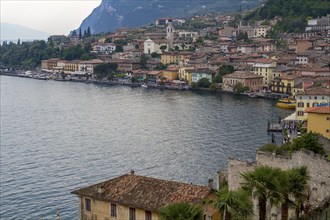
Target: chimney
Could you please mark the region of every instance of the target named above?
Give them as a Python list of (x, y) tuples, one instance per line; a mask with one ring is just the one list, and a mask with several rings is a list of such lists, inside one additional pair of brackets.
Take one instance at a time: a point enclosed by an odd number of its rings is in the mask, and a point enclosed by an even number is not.
[(208, 179), (208, 186), (212, 188), (213, 188), (213, 179)]
[(133, 168), (130, 172), (131, 175), (134, 175), (135, 173), (134, 169)]
[(98, 194), (102, 194), (106, 191), (105, 190), (103, 186), (102, 184), (101, 186), (100, 186), (97, 188)]

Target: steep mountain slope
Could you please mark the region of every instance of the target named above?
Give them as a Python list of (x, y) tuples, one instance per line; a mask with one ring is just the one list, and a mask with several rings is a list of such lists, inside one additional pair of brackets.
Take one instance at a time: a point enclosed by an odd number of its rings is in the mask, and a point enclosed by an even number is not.
[(90, 26), (92, 33), (109, 32), (114, 30), (119, 27), (125, 27), (129, 28), (143, 25), (154, 22), (158, 18), (171, 16), (180, 18), (197, 13), (218, 12), (233, 12), (238, 10), (241, 5), (243, 9), (255, 7), (259, 2), (259, 0), (250, 0), (246, 1), (236, 0), (103, 0), (99, 6), (93, 10), (93, 12), (85, 19), (83, 21), (80, 27), (82, 30), (86, 30)]

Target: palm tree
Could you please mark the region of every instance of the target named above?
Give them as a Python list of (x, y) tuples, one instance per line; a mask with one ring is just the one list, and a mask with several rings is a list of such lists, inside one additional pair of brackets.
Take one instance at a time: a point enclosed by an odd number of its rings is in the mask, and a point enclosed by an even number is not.
[(202, 220), (203, 218), (203, 213), (202, 208), (196, 205), (192, 205), (186, 202), (181, 202), (183, 203), (178, 203), (172, 204), (166, 207), (159, 210), (159, 215), (161, 220)]
[(279, 168), (274, 168), (267, 166), (257, 167), (254, 171), (252, 171), (241, 174), (245, 181), (242, 184), (242, 188), (252, 193), (252, 195), (258, 199), (259, 213), (259, 220), (265, 220), (267, 212), (266, 210), (267, 206), (267, 202), (269, 201), (271, 205), (275, 205), (279, 204), (282, 200), (282, 196), (280, 192), (279, 193), (280, 183), (279, 179), (282, 173)]
[(236, 191), (230, 191), (227, 184), (224, 185), (224, 186), (220, 188), (221, 189), (215, 193), (217, 197), (215, 201), (212, 201), (213, 206), (217, 209), (222, 213), (223, 213), (223, 220), (240, 219), (245, 219), (252, 214), (253, 214), (252, 210), (253, 206), (252, 201), (250, 195), (250, 193), (242, 189), (240, 189)]
[(299, 214), (301, 210), (301, 207), (306, 200), (308, 196), (308, 187), (307, 182), (309, 179), (308, 171), (306, 166), (302, 166), (297, 168), (291, 169), (284, 172), (286, 177), (282, 179), (281, 188), (281, 193), (283, 194), (284, 200), (284, 201), (281, 206), (281, 212), (282, 216), (281, 219), (283, 220), (287, 220), (288, 218), (288, 214), (289, 206), (294, 206), (296, 209), (296, 213), (297, 219), (299, 218)]
[(291, 179), (292, 185), (292, 190), (291, 194), (294, 199), (294, 204), (296, 208), (296, 219), (299, 219), (299, 215), (302, 209), (303, 204), (308, 200), (309, 194), (308, 181), (310, 178), (307, 167), (303, 166), (298, 168), (292, 169)]

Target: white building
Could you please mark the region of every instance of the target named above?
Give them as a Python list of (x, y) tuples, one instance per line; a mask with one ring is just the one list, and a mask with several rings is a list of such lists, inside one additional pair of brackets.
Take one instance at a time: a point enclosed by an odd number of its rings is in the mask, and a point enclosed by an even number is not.
[(114, 52), (116, 49), (116, 45), (112, 43), (96, 43), (93, 45), (93, 49), (92, 52), (95, 53), (109, 54)]
[(198, 32), (184, 31), (177, 31), (177, 33), (180, 39), (181, 38), (194, 38), (198, 36)]
[(162, 51), (161, 48), (163, 46), (167, 48), (164, 51), (165, 52), (168, 52), (169, 48), (169, 44), (168, 44), (167, 40), (159, 39), (161, 40), (151, 40), (149, 37), (148, 39), (144, 41), (144, 54), (151, 54), (155, 52), (155, 53), (160, 54), (164, 52)]

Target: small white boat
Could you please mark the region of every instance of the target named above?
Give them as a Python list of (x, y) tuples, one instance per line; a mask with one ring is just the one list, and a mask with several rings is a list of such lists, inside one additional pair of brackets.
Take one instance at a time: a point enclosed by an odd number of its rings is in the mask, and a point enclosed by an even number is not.
[(148, 85), (146, 84), (142, 84), (141, 87), (144, 88), (148, 88)]

